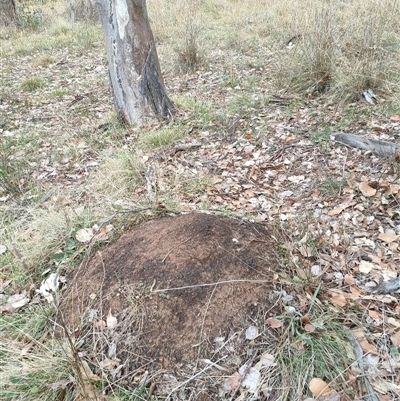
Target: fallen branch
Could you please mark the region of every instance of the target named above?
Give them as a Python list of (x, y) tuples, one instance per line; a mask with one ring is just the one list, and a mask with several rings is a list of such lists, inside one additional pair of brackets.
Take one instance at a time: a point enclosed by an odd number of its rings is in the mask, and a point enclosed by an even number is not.
[(353, 134), (351, 134), (340, 132), (336, 132), (332, 134), (335, 141), (346, 145), (364, 150), (370, 151), (376, 154), (381, 157), (392, 157), (399, 153), (399, 148), (395, 143), (371, 139)]
[(400, 276), (397, 276), (399, 277), (390, 280), (381, 282), (380, 284), (374, 287), (369, 287), (363, 286), (362, 289), (370, 293), (381, 294), (400, 293)]

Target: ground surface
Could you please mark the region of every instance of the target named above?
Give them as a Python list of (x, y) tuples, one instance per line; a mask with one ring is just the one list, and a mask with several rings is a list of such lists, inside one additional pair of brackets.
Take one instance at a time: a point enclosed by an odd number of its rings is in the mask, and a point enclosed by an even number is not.
[[(82, 27), (64, 23), (46, 32), (4, 38), (4, 56), (1, 60), (1, 157), (3, 177), (0, 196), (1, 240), (1, 311), (9, 312), (10, 296), (25, 294), (21, 315), (33, 317), (45, 302), (35, 291), (49, 271), (76, 272), (75, 279), (67, 281), (73, 292), (66, 291), (64, 314), (69, 328), (80, 328), (74, 333), (82, 356), (103, 379), (109, 393), (121, 383), (132, 389), (157, 383), (157, 395), (173, 394), (176, 400), (198, 399), (199, 388), (210, 399), (254, 399), (254, 394), (292, 400), (310, 394), (309, 379), (321, 376), (347, 400), (363, 399), (366, 390), (356, 385), (357, 379), (368, 376), (382, 401), (399, 399), (400, 345), (399, 294), (369, 294), (363, 287), (398, 275), (400, 226), (400, 184), (398, 163), (334, 143), (328, 134), (340, 130), (396, 143), (400, 134), (399, 111), (391, 109), (384, 89), (378, 95), (379, 102), (372, 106), (361, 99), (341, 105), (327, 97), (297, 96), (272, 86), (271, 79), (281, 54), (289, 52), (282, 37), (271, 48), (265, 37), (255, 35), (257, 42), (210, 43), (203, 64), (192, 72), (182, 73), (172, 64), (171, 47), (162, 41), (158, 48), (168, 90), (179, 111), (174, 121), (140, 128), (122, 127), (115, 119), (107, 74), (107, 64), (99, 27)], [(346, 362), (335, 372), (338, 356), (315, 358), (315, 343), (327, 348), (326, 334), (332, 337), (341, 325), (353, 329), (362, 348), (365, 375)], [(95, 250), (77, 238), (79, 229), (110, 224), (123, 236)], [(263, 377), (256, 391), (247, 393), (237, 380), (224, 387), (224, 379), (233, 377), (246, 362), (250, 366), (260, 363)], [(16, 342), (2, 336), (2, 352), (11, 348), (19, 356), (33, 337), (40, 345), (42, 333), (33, 335), (27, 327), (27, 337)], [(263, 333), (254, 340), (244, 340), (244, 329), (252, 323)], [(240, 40), (242, 31), (252, 26), (245, 15), (234, 27)], [(202, 287), (222, 280), (264, 280), (268, 283), (232, 283)], [(241, 330), (233, 342), (214, 354), (220, 343), (214, 337), (228, 338)], [(276, 359), (273, 370), (261, 364), (265, 349)], [(273, 284), (286, 289), (275, 300), (265, 296)], [(152, 221), (133, 229), (139, 220), (152, 219), (159, 214), (178, 216)], [(185, 393), (172, 390), (196, 374)], [(26, 353), (14, 362), (20, 372), (27, 362)], [(222, 366), (211, 366), (204, 375), (202, 369), (205, 358)], [(46, 380), (51, 383), (70, 377), (69, 371), (59, 378)], [(189, 285), (198, 287), (170, 291), (166, 289)], [(300, 317), (309, 316), (311, 327), (300, 321)], [(5, 333), (21, 326), (12, 321)], [(349, 360), (354, 362), (355, 357), (342, 345)], [(153, 371), (154, 380), (146, 380), (146, 371)], [(32, 378), (24, 375), (21, 381), (30, 385)], [(79, 265), (81, 254), (92, 255)], [(179, 214), (207, 210), (208, 214)], [(137, 218), (138, 210), (152, 211)], [(289, 370), (301, 360), (298, 371)], [(274, 376), (277, 381), (269, 383), (266, 377)], [(114, 316), (118, 327), (111, 329)]]
[[(205, 214), (194, 213), (175, 217), (168, 217), (149, 222), (124, 235), (112, 245), (99, 251), (88, 260), (84, 261), (69, 284), (60, 310), (68, 327), (78, 329), (80, 322), (85, 322), (88, 314), (95, 309), (99, 312), (96, 319), (105, 321), (109, 310), (119, 321), (113, 337), (120, 340), (115, 341), (119, 357), (125, 357), (123, 373), (127, 373), (127, 364), (133, 370), (149, 362), (157, 368), (172, 368), (178, 364), (193, 363), (200, 357), (212, 359), (214, 352), (214, 339), (218, 337), (228, 338), (235, 332), (244, 330), (257, 315), (259, 304), (266, 308), (273, 283), (273, 275), (277, 262), (274, 253), (274, 241), (263, 225)], [(132, 358), (132, 355), (140, 355), (140, 359)]]

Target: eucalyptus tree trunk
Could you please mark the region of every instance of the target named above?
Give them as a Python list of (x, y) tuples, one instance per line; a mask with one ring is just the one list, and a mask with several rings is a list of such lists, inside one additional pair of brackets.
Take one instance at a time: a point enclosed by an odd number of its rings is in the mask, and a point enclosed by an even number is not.
[(17, 18), (15, 1), (13, 0), (0, 0), (0, 25), (8, 25), (13, 24), (16, 22)]
[(94, 0), (101, 20), (106, 45), (110, 78), (116, 111), (120, 120), (130, 125), (143, 123), (150, 118), (157, 116), (167, 118), (174, 114), (175, 110), (173, 105), (167, 95), (159, 64), (153, 36), (148, 19), (146, 0)]

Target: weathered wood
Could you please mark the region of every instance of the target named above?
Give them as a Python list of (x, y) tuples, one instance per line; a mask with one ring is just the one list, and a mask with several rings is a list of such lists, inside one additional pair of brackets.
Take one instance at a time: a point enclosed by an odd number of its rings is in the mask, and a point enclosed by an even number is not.
[(361, 288), (370, 293), (385, 294), (396, 293), (400, 293), (400, 276), (397, 276), (399, 277), (390, 280), (381, 282), (381, 283), (374, 287), (370, 287), (362, 286)]
[(165, 118), (169, 117), (175, 113), (174, 107), (167, 95), (159, 64), (153, 36), (148, 19), (146, 4), (146, 0), (95, 0), (102, 24), (106, 45), (110, 80), (113, 93), (115, 106), (119, 119), (130, 125), (143, 123), (148, 119), (157, 116)]
[(14, 24), (17, 20), (17, 16), (16, 9), (15, 0), (0, 0), (0, 24), (8, 26), (6, 25)]
[(339, 132), (332, 133), (332, 135), (335, 141), (346, 145), (364, 150), (370, 151), (382, 157), (392, 157), (399, 153), (399, 148), (396, 144), (389, 142), (366, 138), (358, 135)]

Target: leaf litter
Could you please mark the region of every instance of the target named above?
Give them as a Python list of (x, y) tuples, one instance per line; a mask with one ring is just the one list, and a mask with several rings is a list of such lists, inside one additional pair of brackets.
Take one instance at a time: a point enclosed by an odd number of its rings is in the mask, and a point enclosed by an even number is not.
[[(357, 338), (374, 387), (384, 401), (399, 392), (399, 302), (396, 293), (383, 295), (366, 292), (365, 288), (378, 288), (381, 284), (395, 278), (398, 273), (400, 224), (399, 202), (400, 190), (398, 167), (395, 161), (378, 159), (375, 155), (337, 145), (321, 135), (321, 126), (333, 127), (341, 118), (334, 104), (321, 105), (312, 100), (290, 113), (268, 101), (273, 95), (265, 88), (259, 88), (266, 96), (266, 102), (256, 109), (244, 106), (240, 113), (225, 111), (228, 128), (216, 120), (205, 127), (192, 125), (189, 136), (179, 141), (179, 150), (174, 147), (140, 153), (143, 163), (153, 168), (156, 185), (161, 196), (169, 191), (180, 194), (179, 202), (183, 212), (204, 208), (217, 212), (224, 211), (265, 224), (279, 224), (283, 231), (291, 272), (278, 272), (278, 279), (283, 282), (309, 279), (314, 284), (321, 282), (324, 290), (319, 292), (320, 301), (331, 306), (333, 312), (351, 316), (351, 324), (362, 328)], [(77, 202), (89, 201), (93, 194), (81, 192), (81, 198), (74, 199), (72, 192), (83, 184), (106, 158), (86, 137), (89, 131), (107, 122), (105, 117), (112, 109), (104, 61), (94, 53), (86, 53), (74, 58), (65, 56), (63, 51), (53, 50), (56, 62), (40, 72), (49, 85), (40, 90), (43, 94), (57, 88), (68, 88), (68, 94), (46, 101), (32, 94), (22, 96), (18, 90), (12, 92), (23, 78), (31, 74), (31, 57), (10, 56), (8, 63), (17, 63), (21, 68), (3, 76), (4, 80), (11, 83), (11, 90), (2, 97), (2, 109), (7, 115), (7, 124), (0, 134), (7, 140), (20, 140), (27, 129), (40, 136), (37, 142), (39, 159), (27, 146), (17, 157), (28, 157), (30, 176), (47, 190), (54, 188), (71, 191), (70, 199), (49, 192), (41, 206), (50, 208), (59, 202), (76, 206)], [(210, 66), (210, 73), (200, 70), (190, 75), (169, 78), (170, 92), (194, 91), (200, 96), (210, 89), (217, 100), (236, 96), (241, 88), (226, 90), (214, 84), (225, 78), (220, 71), (217, 56)], [(395, 115), (388, 119), (376, 117), (349, 122), (345, 130), (390, 140), (400, 132), (399, 117)], [(256, 390), (260, 380), (260, 367), (255, 365), (229, 375), (229, 392), (243, 387), (251, 392)], [(31, 301), (29, 292), (22, 291), (1, 298), (1, 312), (7, 312), (22, 307)], [(291, 293), (302, 306), (285, 305), (295, 313), (309, 307), (310, 293), (296, 288)], [(76, 240), (84, 244), (90, 242), (96, 234), (92, 227), (76, 231)], [(17, 205), (14, 195), (1, 193), (2, 210), (8, 212)], [(266, 324), (273, 329), (281, 329), (285, 322), (278, 315), (266, 318)], [(267, 70), (241, 69), (233, 63), (232, 68), (238, 74), (267, 74)], [(204, 179), (204, 191), (185, 184), (195, 178)], [(114, 367), (115, 359), (105, 357), (99, 366), (108, 370)], [(55, 286), (43, 283), (37, 291), (46, 296)], [(315, 322), (303, 321), (303, 329), (312, 333)], [(378, 346), (379, 340), (385, 335), (389, 339), (386, 347)], [(2, 242), (0, 253), (5, 255), (11, 248)], [(133, 138), (127, 128), (125, 142), (130, 146)], [(348, 107), (354, 110), (366, 107), (356, 102)], [(254, 328), (248, 340), (256, 339)], [(93, 79), (96, 74), (102, 75), (101, 81)], [(187, 112), (183, 107), (180, 112), (184, 117)], [(87, 71), (83, 80), (82, 67)]]

